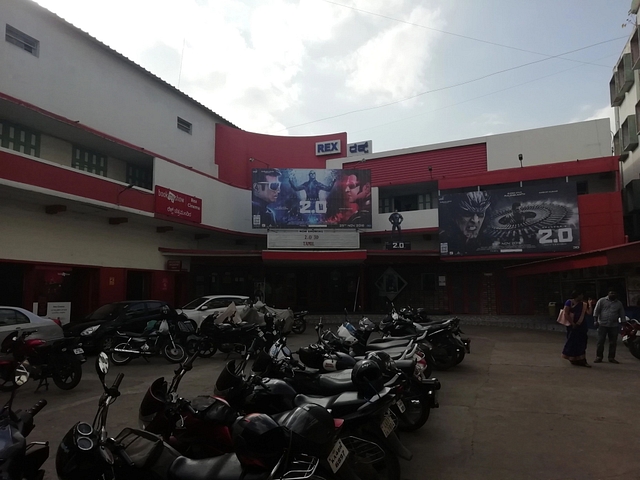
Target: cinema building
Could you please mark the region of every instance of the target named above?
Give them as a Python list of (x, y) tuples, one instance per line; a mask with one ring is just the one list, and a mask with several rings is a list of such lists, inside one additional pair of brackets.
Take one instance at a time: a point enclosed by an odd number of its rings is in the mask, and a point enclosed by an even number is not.
[[(344, 132), (305, 137), (278, 137), (247, 132), (32, 1), (22, 0), (0, 4), (4, 40), (0, 45), (0, 197), (0, 304), (17, 305), (43, 312), (53, 305), (67, 308), (67, 319), (78, 319), (104, 303), (128, 299), (159, 299), (178, 306), (201, 294), (253, 294), (260, 288), (269, 304), (321, 312), (349, 310), (383, 311), (386, 300), (455, 313), (519, 314), (546, 313), (548, 302), (561, 300), (573, 286), (581, 286), (598, 295), (613, 282), (630, 292), (636, 288), (635, 267), (618, 258), (639, 253), (625, 238), (619, 154), (612, 155), (608, 120), (604, 119), (384, 152), (364, 139), (352, 139)], [(278, 204), (275, 217), (289, 221), (264, 226), (253, 208), (256, 181), (264, 192), (270, 187), (298, 193), (300, 202)], [(345, 192), (360, 172), (368, 180), (369, 197), (363, 222), (349, 226), (346, 214), (356, 211)], [(472, 214), (484, 220), (471, 229), (451, 220), (466, 199), (487, 200)], [(328, 190), (302, 196), (303, 185), (312, 171)], [(396, 209), (403, 217), (401, 236), (391, 232), (390, 214)], [(258, 181), (256, 175), (274, 168), (288, 177)], [(461, 244), (459, 235), (465, 228), (481, 235)], [(331, 218), (325, 208), (333, 197), (342, 202)]]

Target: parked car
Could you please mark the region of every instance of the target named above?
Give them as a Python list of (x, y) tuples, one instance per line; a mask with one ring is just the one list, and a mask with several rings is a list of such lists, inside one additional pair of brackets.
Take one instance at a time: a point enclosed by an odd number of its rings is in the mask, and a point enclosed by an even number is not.
[(33, 339), (39, 339), (49, 341), (60, 339), (64, 337), (63, 330), (59, 323), (50, 319), (41, 317), (23, 308), (8, 306), (0, 306), (0, 344), (5, 339), (7, 335), (16, 330), (36, 330), (29, 338)]
[(165, 302), (152, 300), (145, 301), (126, 301), (111, 303), (102, 306), (86, 317), (83, 321), (66, 324), (63, 328), (65, 337), (80, 337), (84, 348), (89, 351), (96, 351), (107, 350), (113, 346), (113, 337), (117, 330), (138, 333), (142, 333), (148, 321), (177, 318), (177, 312)]
[(198, 327), (206, 317), (214, 313), (218, 313), (223, 311), (233, 302), (236, 306), (239, 313), (241, 313), (250, 305), (250, 299), (248, 296), (234, 295), (211, 295), (200, 297), (190, 302), (180, 309), (178, 309), (178, 313), (182, 313), (197, 323)]

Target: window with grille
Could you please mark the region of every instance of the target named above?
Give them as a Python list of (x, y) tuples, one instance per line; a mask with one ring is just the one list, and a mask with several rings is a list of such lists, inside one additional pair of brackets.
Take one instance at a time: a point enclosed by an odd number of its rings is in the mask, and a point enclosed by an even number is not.
[(10, 43), (17, 46), (27, 52), (37, 57), (39, 54), (39, 41), (28, 35), (7, 24), (5, 32), (5, 40)]
[(192, 124), (189, 122), (179, 117), (177, 117), (177, 128), (187, 133), (192, 134)]
[(143, 188), (150, 190), (152, 189), (152, 171), (150, 168), (138, 166), (137, 165), (127, 164), (126, 179), (127, 183)]
[(76, 146), (74, 146), (73, 150), (72, 167), (84, 171), (107, 177), (107, 157)]
[(33, 156), (39, 157), (40, 153), (40, 134), (30, 130), (22, 126), (0, 121), (0, 145), (1, 147), (13, 150)]

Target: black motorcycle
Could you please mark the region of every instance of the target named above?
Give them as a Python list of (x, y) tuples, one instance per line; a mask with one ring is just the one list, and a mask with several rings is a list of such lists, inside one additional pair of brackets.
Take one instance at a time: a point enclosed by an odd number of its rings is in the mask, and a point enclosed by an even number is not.
[[(49, 386), (48, 379), (51, 378), (57, 387), (63, 390), (71, 390), (78, 385), (82, 377), (82, 365), (86, 360), (81, 344), (77, 338), (66, 338), (49, 342), (39, 339), (28, 338), (34, 331), (21, 331), (17, 330), (7, 335), (0, 346), (0, 352), (11, 354), (15, 361), (24, 363), (32, 378), (39, 381), (38, 389), (44, 386), (47, 390)], [(0, 391), (10, 391), (13, 387), (13, 379), (12, 370), (0, 364)]]
[(276, 419), (263, 415), (253, 415), (239, 418), (233, 425), (234, 452), (204, 459), (186, 458), (156, 435), (139, 429), (125, 428), (114, 438), (109, 437), (106, 427), (109, 408), (120, 394), (119, 387), (124, 375), (120, 372), (111, 387), (107, 387), (105, 379), (109, 366), (108, 357), (101, 352), (96, 361), (96, 368), (104, 390), (93, 423), (77, 422), (65, 435), (58, 448), (56, 458), (56, 472), (60, 480), (148, 479), (165, 480), (187, 479), (200, 480), (219, 478), (229, 480), (260, 480), (306, 478), (334, 478), (342, 480), (361, 480), (351, 469), (355, 463), (340, 438), (341, 426), (336, 424), (326, 410), (313, 405), (303, 405), (281, 415)]
[(13, 379), (13, 390), (9, 400), (0, 411), (0, 478), (10, 480), (43, 480), (45, 472), (41, 468), (49, 456), (49, 449), (48, 442), (34, 442), (27, 444), (26, 438), (31, 433), (35, 426), (33, 421), (36, 414), (47, 404), (46, 400), (41, 400), (32, 407), (26, 411), (12, 410), (12, 406), (17, 388), (27, 382), (29, 374), (24, 364), (8, 361), (3, 361), (3, 366), (11, 367)]
[(178, 335), (176, 334), (177, 322), (173, 321), (169, 321), (165, 319), (158, 322), (154, 322), (141, 334), (130, 332), (117, 332), (117, 340), (114, 347), (109, 351), (109, 355), (112, 362), (117, 365), (124, 365), (130, 362), (132, 359), (141, 357), (147, 360), (149, 356), (162, 355), (171, 363), (179, 363), (185, 359), (187, 355), (186, 349), (178, 340)]

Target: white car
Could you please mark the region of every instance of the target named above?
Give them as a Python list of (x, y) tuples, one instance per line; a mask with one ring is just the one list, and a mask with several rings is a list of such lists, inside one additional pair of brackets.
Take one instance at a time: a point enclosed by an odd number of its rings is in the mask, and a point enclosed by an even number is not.
[(29, 337), (47, 341), (51, 341), (64, 338), (62, 327), (53, 320), (41, 317), (25, 309), (11, 306), (0, 306), (0, 343), (11, 333), (17, 330), (23, 330), (36, 331)]
[(198, 327), (206, 317), (214, 313), (223, 311), (233, 302), (236, 306), (239, 313), (248, 307), (250, 300), (249, 296), (231, 295), (210, 295), (197, 298), (180, 309), (176, 309), (178, 313), (182, 313), (197, 323)]

